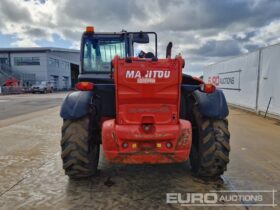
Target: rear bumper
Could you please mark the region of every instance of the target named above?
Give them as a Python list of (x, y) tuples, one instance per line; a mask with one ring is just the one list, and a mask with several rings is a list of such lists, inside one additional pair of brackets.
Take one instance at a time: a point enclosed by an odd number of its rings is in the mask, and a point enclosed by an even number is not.
[(115, 124), (115, 120), (106, 120), (102, 126), (102, 138), (103, 150), (106, 158), (109, 162), (131, 164), (147, 164), (170, 163), (177, 163), (186, 161), (188, 159), (191, 147), (192, 137), (192, 130), (190, 122), (185, 120), (180, 120), (180, 123), (176, 125), (155, 125), (152, 133), (144, 133), (140, 125), (119, 125)]

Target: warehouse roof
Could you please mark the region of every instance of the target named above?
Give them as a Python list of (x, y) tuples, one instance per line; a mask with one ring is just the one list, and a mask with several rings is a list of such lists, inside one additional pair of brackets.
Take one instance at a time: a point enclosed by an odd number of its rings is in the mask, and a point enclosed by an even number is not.
[(19, 48), (0, 48), (0, 53), (3, 52), (58, 52), (75, 53), (80, 53), (80, 51), (78, 50), (62, 48), (50, 47), (21, 47)]

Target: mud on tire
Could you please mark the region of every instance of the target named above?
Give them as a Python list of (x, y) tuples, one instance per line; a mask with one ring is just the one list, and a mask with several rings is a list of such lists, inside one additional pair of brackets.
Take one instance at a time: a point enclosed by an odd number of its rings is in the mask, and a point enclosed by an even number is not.
[(220, 177), (227, 169), (227, 165), (229, 161), (230, 143), (229, 145), (230, 134), (228, 128), (228, 123), (227, 119), (220, 120), (216, 119), (211, 119), (203, 117), (198, 110), (198, 109), (195, 105), (192, 112), (194, 121), (193, 138), (193, 143), (190, 156), (190, 161), (193, 171), (195, 175), (201, 178), (208, 179), (216, 179)]
[(88, 140), (88, 136), (89, 118), (85, 117), (77, 120), (64, 120), (62, 128), (62, 133), (61, 146), (62, 150), (61, 157), (63, 161), (63, 169), (65, 170), (65, 174), (72, 178), (79, 178), (93, 176), (96, 172), (99, 159), (99, 152), (100, 146), (98, 145), (89, 144)]

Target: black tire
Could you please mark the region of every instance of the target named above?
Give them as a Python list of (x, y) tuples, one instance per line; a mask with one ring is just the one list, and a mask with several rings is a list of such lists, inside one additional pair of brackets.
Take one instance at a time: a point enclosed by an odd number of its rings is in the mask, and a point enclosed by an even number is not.
[(89, 117), (85, 117), (77, 120), (64, 120), (62, 128), (62, 135), (61, 144), (62, 150), (61, 157), (63, 161), (63, 169), (65, 170), (65, 174), (72, 178), (79, 178), (88, 177), (93, 175), (97, 172), (97, 168), (99, 159), (100, 145), (98, 144), (89, 144), (88, 137)]
[(210, 119), (202, 116), (197, 107), (198, 106), (194, 106), (192, 110), (193, 119), (194, 123), (193, 136), (193, 142), (190, 157), (190, 161), (192, 169), (195, 175), (203, 179), (209, 179), (214, 180), (219, 178), (227, 169), (227, 165), (229, 162), (230, 142), (229, 144), (230, 134), (228, 128), (228, 123), (227, 119), (220, 120), (216, 119)]

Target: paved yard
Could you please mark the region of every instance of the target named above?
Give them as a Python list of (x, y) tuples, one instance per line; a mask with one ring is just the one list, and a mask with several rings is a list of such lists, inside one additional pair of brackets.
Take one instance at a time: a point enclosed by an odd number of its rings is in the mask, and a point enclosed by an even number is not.
[[(280, 124), (276, 121), (267, 119), (235, 109), (231, 109), (229, 120), (231, 135), (231, 146), (230, 163), (227, 171), (220, 181), (214, 182), (204, 182), (193, 177), (188, 163), (169, 165), (148, 165), (136, 166), (112, 165), (106, 162), (102, 155), (99, 167), (100, 171), (99, 175), (88, 179), (72, 181), (64, 175), (60, 158), (60, 130), (62, 121), (59, 117), (59, 108), (56, 103), (60, 102), (63, 94), (59, 95), (45, 95), (47, 102), (57, 107), (40, 109), (35, 114), (28, 111), (23, 115), (4, 117), (0, 122), (0, 209), (93, 209), (141, 209), (157, 208), (162, 209), (175, 209), (180, 208), (180, 204), (166, 204), (166, 193), (207, 192), (211, 190), (280, 190)], [(279, 203), (280, 197), (277, 191), (275, 203)], [(47, 103), (39, 100), (35, 103)], [(241, 205), (240, 209), (247, 209)], [(4, 100), (12, 100), (8, 97)], [(3, 110), (0, 111), (2, 117)], [(42, 96), (29, 96), (36, 97)]]

